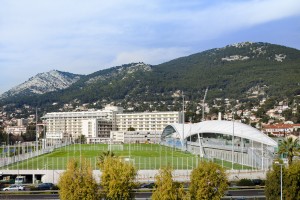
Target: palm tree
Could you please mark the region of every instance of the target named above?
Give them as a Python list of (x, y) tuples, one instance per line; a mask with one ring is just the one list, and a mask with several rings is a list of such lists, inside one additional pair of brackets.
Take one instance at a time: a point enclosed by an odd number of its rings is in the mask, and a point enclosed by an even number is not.
[(281, 154), (286, 153), (287, 155), (288, 160), (288, 164), (291, 165), (293, 160), (293, 157), (297, 155), (299, 155), (300, 149), (300, 147), (298, 143), (298, 138), (296, 139), (292, 139), (294, 138), (290, 137), (285, 139), (280, 143), (278, 153)]
[(99, 155), (98, 160), (98, 162), (101, 163), (103, 162), (105, 158), (110, 157), (115, 157), (115, 154), (114, 153), (110, 151), (105, 151), (107, 152), (103, 152)]

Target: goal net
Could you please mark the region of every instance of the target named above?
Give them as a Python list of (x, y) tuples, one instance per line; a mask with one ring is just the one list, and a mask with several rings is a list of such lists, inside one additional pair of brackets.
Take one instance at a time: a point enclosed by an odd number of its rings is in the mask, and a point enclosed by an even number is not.
[(114, 151), (118, 150), (119, 151), (123, 151), (124, 150), (124, 146), (121, 144), (109, 144), (108, 146), (108, 150)]

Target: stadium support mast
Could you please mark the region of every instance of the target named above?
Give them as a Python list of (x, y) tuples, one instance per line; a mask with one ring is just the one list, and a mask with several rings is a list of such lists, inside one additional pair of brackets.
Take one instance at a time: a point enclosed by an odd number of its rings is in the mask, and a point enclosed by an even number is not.
[(36, 134), (35, 132), (36, 136), (36, 152), (38, 152), (38, 124), (37, 126), (38, 120), (37, 107), (36, 108), (36, 116), (35, 114), (36, 122)]
[[(182, 90), (183, 107), (182, 108), (182, 134), (184, 137), (184, 129), (185, 117), (184, 110), (185, 112), (184, 98), (184, 94)], [(182, 142), (181, 141), (182, 145), (182, 150), (184, 147), (184, 146)]]
[(205, 101), (207, 94), (208, 90), (208, 86), (205, 91), (205, 94), (203, 100), (202, 104), (203, 102), (202, 107), (202, 120), (200, 121), (204, 121), (204, 115), (205, 105)]

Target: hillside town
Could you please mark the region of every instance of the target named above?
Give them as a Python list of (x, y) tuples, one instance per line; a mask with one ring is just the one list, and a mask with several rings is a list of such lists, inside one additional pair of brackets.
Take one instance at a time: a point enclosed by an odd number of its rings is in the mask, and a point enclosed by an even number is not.
[[(210, 105), (201, 101), (194, 106), (197, 110), (189, 110), (193, 102), (184, 100), (185, 108), (185, 123), (196, 123), (205, 120), (216, 120), (219, 114), (223, 120), (236, 121), (250, 125), (256, 128), (271, 137), (284, 137), (290, 135), (299, 136), (300, 131), (299, 114), (299, 104), (294, 103), (289, 105), (287, 101), (281, 101), (271, 106), (265, 104), (270, 104), (266, 98), (262, 99), (257, 105), (252, 104), (253, 107), (247, 106), (245, 104), (235, 100), (217, 98), (213, 100), (213, 104)], [(0, 115), (0, 126), (4, 133), (9, 133), (11, 136), (11, 143), (14, 141), (36, 140), (35, 131), (36, 127), (40, 138), (46, 137), (45, 128), (50, 129), (47, 126), (47, 118), (43, 117), (48, 113), (44, 113), (36, 119), (36, 113), (41, 113), (39, 109), (24, 105), (23, 109), (18, 109), (7, 111), (6, 107), (1, 108)], [(158, 103), (156, 102), (128, 103), (126, 108), (119, 107), (123, 111), (120, 113), (126, 113), (131, 114), (138, 113), (142, 113), (149, 116), (153, 113), (158, 112), (170, 112), (170, 109), (157, 111), (156, 110), (134, 111), (140, 106), (151, 108), (153, 104), (157, 105), (167, 103), (162, 101)], [(100, 109), (91, 108), (93, 107), (88, 104), (65, 104), (59, 109), (59, 113), (78, 112), (95, 112)], [(176, 119), (164, 122), (163, 125), (182, 121), (182, 109), (177, 111)], [(126, 130), (130, 128), (129, 126), (112, 128), (112, 126), (107, 130), (109, 131)], [(111, 105), (104, 101), (102, 105), (104, 108)], [(156, 131), (162, 131), (164, 126), (156, 127)], [(107, 139), (109, 136), (109, 132), (101, 136)], [(179, 100), (173, 104), (184, 104)], [(26, 113), (31, 113), (26, 117), (22, 117)], [(151, 121), (146, 121), (145, 123), (151, 125)], [(168, 105), (167, 108), (172, 108), (172, 105)], [(152, 129), (140, 129), (146, 131)], [(158, 119), (155, 123), (160, 123)], [(81, 134), (85, 135), (89, 137), (84, 133)]]

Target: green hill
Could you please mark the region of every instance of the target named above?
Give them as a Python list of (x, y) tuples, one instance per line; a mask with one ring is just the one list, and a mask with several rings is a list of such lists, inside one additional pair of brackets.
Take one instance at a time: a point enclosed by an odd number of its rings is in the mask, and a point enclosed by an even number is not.
[(92, 74), (86, 76), (82, 76), (81, 79), (66, 89), (41, 95), (19, 96), (12, 97), (2, 100), (1, 105), (12, 103), (18, 106), (25, 104), (46, 107), (57, 101), (60, 104), (74, 102), (99, 104), (103, 102), (114, 102), (119, 105), (126, 107), (135, 103), (140, 104), (145, 101), (150, 102), (164, 101), (170, 105), (179, 91), (184, 91), (187, 100), (199, 102), (203, 97), (205, 88), (209, 87), (208, 99), (221, 98), (232, 98), (245, 101), (255, 98), (269, 97), (284, 98), (292, 98), (300, 93), (300, 51), (283, 46), (265, 43), (250, 43), (246, 42), (206, 51), (188, 56), (175, 59), (168, 62), (153, 66), (142, 63), (133, 63), (98, 71)]

